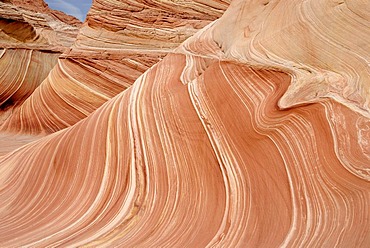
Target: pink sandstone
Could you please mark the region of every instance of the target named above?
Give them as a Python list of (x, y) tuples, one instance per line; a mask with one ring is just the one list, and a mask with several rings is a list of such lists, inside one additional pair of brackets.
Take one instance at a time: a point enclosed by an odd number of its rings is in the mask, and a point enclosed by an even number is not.
[[(294, 247), (368, 247), (370, 243), (370, 172), (369, 39), (369, 3), (360, 0), (342, 1), (317, 0), (261, 1), (234, 0), (221, 17), (214, 15), (215, 20), (196, 18), (213, 7), (220, 16), (226, 3), (215, 1), (129, 1), (96, 0), (71, 50), (63, 54), (48, 77), (17, 111), (8, 116), (2, 130), (15, 130), (26, 140), (25, 133), (50, 132), (48, 135), (0, 157), (0, 247)], [(163, 28), (169, 19), (171, 23), (180, 23), (179, 33), (190, 37), (182, 43), (164, 38), (176, 28)], [(145, 70), (131, 86), (130, 70), (123, 69), (130, 62)], [(189, 34), (182, 24), (191, 16), (203, 26), (195, 33), (195, 22), (191, 21)], [(152, 58), (146, 65), (138, 54)]]

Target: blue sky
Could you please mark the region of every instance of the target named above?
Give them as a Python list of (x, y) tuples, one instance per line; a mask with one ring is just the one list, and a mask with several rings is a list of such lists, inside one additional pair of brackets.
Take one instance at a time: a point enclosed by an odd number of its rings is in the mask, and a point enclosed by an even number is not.
[(92, 4), (92, 0), (46, 0), (44, 1), (48, 4), (50, 8), (62, 11), (68, 14), (76, 17), (82, 21), (84, 21), (87, 13), (90, 8)]

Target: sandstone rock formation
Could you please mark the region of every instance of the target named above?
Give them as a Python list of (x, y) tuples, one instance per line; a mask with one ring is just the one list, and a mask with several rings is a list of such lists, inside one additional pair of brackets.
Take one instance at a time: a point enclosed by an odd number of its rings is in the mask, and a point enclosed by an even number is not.
[(2, 2), (8, 2), (23, 9), (30, 10), (34, 12), (42, 13), (50, 15), (54, 17), (64, 23), (72, 26), (79, 27), (81, 26), (81, 21), (76, 18), (76, 17), (68, 15), (63, 12), (57, 10), (51, 9), (48, 6), (43, 0), (8, 0), (4, 1)]
[(81, 24), (77, 19), (57, 11), (50, 10), (43, 1), (34, 1), (13, 0), (9, 1), (0, 1), (0, 48), (21, 48), (63, 52), (68, 47), (72, 45), (76, 37), (79, 28)]
[(64, 14), (59, 16), (66, 17), (60, 20), (55, 17), (55, 13), (60, 13), (51, 10), (45, 5), (43, 1), (33, 1), (32, 4), (28, 1), (11, 1), (9, 2), (0, 2), (0, 62), (1, 83), (0, 86), (0, 108), (4, 109), (11, 103), (15, 103), (19, 104), (31, 94), (34, 90), (46, 77), (57, 61), (57, 58), (64, 50), (72, 45), (77, 34), (80, 23), (72, 18)]
[[(77, 19), (60, 12), (49, 9), (43, 1), (29, 1), (14, 0), (10, 1), (0, 1), (0, 125), (27, 99), (48, 75), (57, 62), (59, 55), (72, 45), (77, 35), (78, 30), (81, 24)], [(2, 140), (6, 140), (0, 148), (0, 154), (9, 151), (8, 147), (13, 147), (14, 144), (9, 143), (15, 136), (1, 133)], [(33, 109), (31, 115), (37, 115), (38, 109)], [(18, 137), (15, 144), (21, 144)], [(9, 139), (4, 137), (13, 137)], [(29, 137), (25, 140), (29, 141)]]
[[(55, 247), (255, 247), (368, 247), (370, 243), (370, 165), (369, 46), (366, 41), (370, 39), (368, 4), (364, 1), (295, 0), (287, 1), (256, 1), (234, 0), (222, 17), (206, 26), (141, 75), (134, 84), (111, 99), (75, 125), (49, 135), (0, 158), (0, 246)], [(66, 68), (59, 65), (48, 78), (55, 86), (60, 80), (58, 70)], [(48, 99), (38, 91), (40, 101), (32, 100), (41, 106)], [(106, 0), (99, 8), (124, 2)], [(68, 90), (63, 98), (77, 99)], [(74, 49), (83, 49), (83, 43), (77, 42)], [(111, 30), (112, 38), (120, 30)], [(32, 111), (31, 107), (24, 107), (22, 111)], [(138, 40), (134, 47), (141, 50)], [(108, 41), (107, 47), (115, 45)], [(108, 81), (101, 77), (100, 83)], [(153, 1), (144, 1), (149, 6)]]
[[(49, 76), (30, 98), (9, 118), (2, 128), (4, 130), (29, 133), (52, 132), (71, 126), (91, 113), (107, 101), (130, 86), (141, 74), (161, 59), (198, 30), (221, 16), (230, 1), (201, 1), (197, 0), (181, 2), (171, 1), (154, 1), (146, 2), (121, 0), (123, 1), (95, 1), (79, 34), (72, 48), (61, 56), (57, 65)], [(42, 114), (36, 115), (32, 114), (36, 107)]]

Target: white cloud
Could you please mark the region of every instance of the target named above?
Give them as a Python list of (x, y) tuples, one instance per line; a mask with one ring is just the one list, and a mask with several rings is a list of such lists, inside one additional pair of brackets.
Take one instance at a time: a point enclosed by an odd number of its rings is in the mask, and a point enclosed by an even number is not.
[(60, 10), (68, 14), (76, 17), (82, 21), (84, 21), (85, 17), (81, 10), (79, 8), (72, 4), (66, 1), (62, 0), (53, 0), (51, 1), (46, 1), (49, 5), (51, 8)]

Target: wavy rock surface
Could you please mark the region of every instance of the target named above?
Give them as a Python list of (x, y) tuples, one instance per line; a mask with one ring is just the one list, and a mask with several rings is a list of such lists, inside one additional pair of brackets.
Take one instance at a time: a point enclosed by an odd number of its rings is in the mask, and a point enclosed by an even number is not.
[(47, 76), (56, 63), (59, 53), (42, 52), (42, 51), (27, 49), (3, 49), (0, 54), (0, 78), (1, 82), (0, 87), (0, 109), (5, 110), (9, 107), (14, 107), (20, 104), (29, 97), (32, 93)]
[[(111, 98), (126, 89), (145, 71), (161, 59), (198, 30), (221, 16), (230, 1), (182, 1), (178, 2), (168, 1), (152, 1), (146, 2), (121, 0), (123, 1), (95, 1), (73, 47), (62, 55), (53, 71), (43, 84), (7, 121), (1, 129), (5, 130), (30, 133), (53, 132), (70, 126), (87, 116)], [(40, 112), (37, 116), (33, 114), (36, 108)]]
[[(72, 17), (56, 11), (51, 10), (43, 1), (25, 1), (15, 0), (13, 1), (1, 1), (0, 4), (0, 125), (20, 106), (29, 97), (48, 75), (57, 62), (58, 56), (72, 44), (77, 35), (78, 28), (81, 24), (79, 21)], [(6, 140), (0, 149), (0, 154), (11, 151), (8, 149), (16, 147), (23, 143), (15, 140), (14, 144), (10, 144), (12, 139), (4, 137), (15, 137), (6, 133), (1, 133), (2, 141)], [(39, 110), (33, 108), (31, 115), (36, 116)]]
[(0, 2), (0, 96), (0, 109), (4, 110), (9, 107), (14, 107), (23, 103), (42, 82), (57, 62), (57, 58), (67, 47), (71, 46), (77, 35), (79, 23), (76, 20), (69, 24), (71, 18), (64, 14), (65, 18), (61, 21), (54, 16), (54, 11), (50, 10), (43, 1), (10, 1), (5, 2)]
[[(85, 119), (70, 127), (48, 136), (0, 158), (0, 245), (7, 247), (19, 246), (42, 247), (49, 246), (136, 247), (367, 247), (370, 243), (370, 128), (369, 109), (365, 103), (369, 82), (363, 70), (369, 55), (367, 42), (370, 32), (361, 25), (369, 21), (366, 2), (352, 1), (335, 4), (331, 1), (292, 1), (288, 6), (286, 1), (272, 1), (268, 2), (235, 0), (220, 19), (210, 24), (138, 78), (132, 86), (104, 104)], [(351, 39), (342, 27), (357, 27), (348, 31), (358, 39)], [(332, 85), (340, 79), (342, 84)]]

